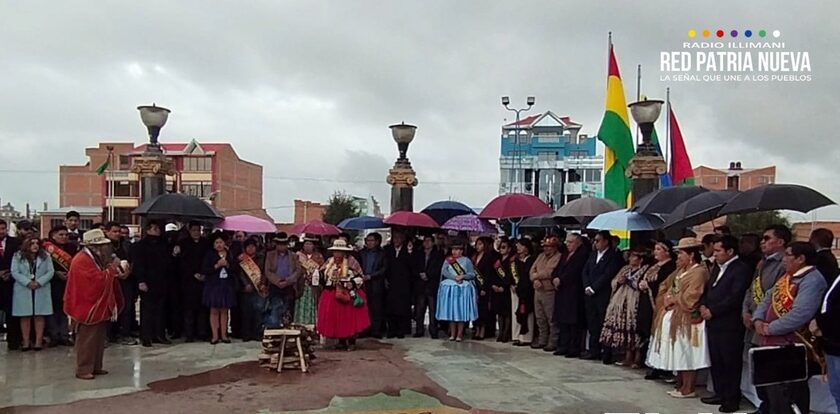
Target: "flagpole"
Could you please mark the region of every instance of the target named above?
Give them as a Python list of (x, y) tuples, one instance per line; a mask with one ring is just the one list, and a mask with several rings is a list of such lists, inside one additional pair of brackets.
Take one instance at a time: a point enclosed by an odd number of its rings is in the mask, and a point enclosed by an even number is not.
[(114, 213), (114, 208), (113, 203), (115, 184), (114, 186), (113, 165), (113, 149), (109, 146), (108, 161), (108, 171), (106, 176), (106, 180), (108, 180), (109, 195), (108, 200), (108, 221), (113, 221)]
[[(637, 91), (636, 100), (637, 102), (641, 100), (640, 90), (641, 88), (641, 64), (638, 64), (637, 69), (637, 84), (636, 93)], [(635, 145), (639, 145), (639, 133), (640, 129), (637, 123), (635, 131)]]
[[(665, 152), (664, 156), (668, 169), (667, 173), (672, 175), (673, 171), (673, 167), (671, 163), (672, 160), (667, 157), (671, 156), (672, 159), (672, 142), (671, 131), (670, 127), (671, 119), (670, 94), (670, 87), (666, 87), (666, 135), (668, 142), (663, 151)], [(671, 182), (670, 186), (676, 185), (676, 183)]]

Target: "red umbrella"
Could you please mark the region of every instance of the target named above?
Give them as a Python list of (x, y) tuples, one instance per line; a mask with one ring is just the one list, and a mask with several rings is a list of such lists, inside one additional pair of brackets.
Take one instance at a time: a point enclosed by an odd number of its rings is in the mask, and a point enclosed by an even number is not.
[(553, 213), (552, 209), (544, 202), (540, 199), (532, 195), (519, 193), (502, 195), (495, 198), (481, 211), (480, 218), (491, 219), (504, 219), (524, 217), (530, 217), (539, 215)]
[(320, 220), (314, 220), (307, 223), (294, 226), (291, 231), (292, 234), (308, 234), (320, 236), (329, 236), (341, 234), (341, 230), (337, 227), (331, 224), (326, 223)]
[(440, 228), (436, 221), (426, 214), (407, 211), (399, 211), (392, 214), (385, 219), (383, 223), (390, 225), (396, 225), (410, 227)]

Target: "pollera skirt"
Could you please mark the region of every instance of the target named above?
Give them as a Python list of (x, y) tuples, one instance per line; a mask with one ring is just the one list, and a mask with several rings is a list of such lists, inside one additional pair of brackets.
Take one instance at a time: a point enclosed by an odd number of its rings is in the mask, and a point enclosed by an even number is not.
[(460, 322), (469, 322), (478, 319), (478, 307), (475, 288), (471, 281), (464, 281), (460, 284), (450, 279), (446, 279), (441, 282), (438, 292), (436, 319), (441, 321)]

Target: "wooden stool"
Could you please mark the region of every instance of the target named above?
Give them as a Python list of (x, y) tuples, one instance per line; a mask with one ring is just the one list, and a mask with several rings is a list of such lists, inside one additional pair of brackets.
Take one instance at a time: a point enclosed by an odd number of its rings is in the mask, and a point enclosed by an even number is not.
[(298, 368), (304, 373), (308, 372), (309, 363), (301, 339), (302, 331), (295, 329), (265, 329), (263, 339), (263, 354), (259, 356), (263, 365), (274, 369), (275, 363), (277, 372), (282, 372), (283, 368)]

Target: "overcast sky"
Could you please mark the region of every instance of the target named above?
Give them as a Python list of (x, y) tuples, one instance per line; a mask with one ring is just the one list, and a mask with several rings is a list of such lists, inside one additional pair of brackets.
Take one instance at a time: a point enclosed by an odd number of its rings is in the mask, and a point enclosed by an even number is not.
[[(176, 1), (108, 2), (27, 0), (0, 4), (0, 181), (0, 197), (22, 209), (25, 203), (58, 205), (58, 164), (85, 163), (84, 148), (105, 140), (142, 142), (147, 138), (135, 106), (154, 102), (173, 111), (161, 135), (161, 142), (231, 142), (242, 158), (264, 165), (264, 204), (277, 220), (291, 219), (293, 198), (325, 201), (335, 189), (361, 196), (375, 195), (387, 209), (389, 189), (384, 179), (397, 154), (387, 126), (402, 121), (419, 126), (409, 154), (420, 181), (415, 193), (415, 209), (435, 200), (452, 198), (480, 208), (498, 193), (499, 126), (511, 117), (498, 100), (508, 94), (514, 104), (523, 104), (527, 95), (536, 95), (534, 112), (550, 110), (584, 124), (581, 133), (595, 134), (604, 111), (607, 33), (611, 30), (629, 101), (635, 100), (635, 65), (643, 65), (642, 93), (664, 99), (666, 86), (672, 87), (672, 99), (694, 165), (725, 166), (738, 159), (747, 167), (778, 165), (778, 182), (803, 183), (840, 201), (840, 148), (837, 144), (840, 101), (840, 39), (833, 16), (840, 15), (840, 3), (829, 1), (788, 2), (753, 0), (689, 3), (668, 1), (625, 2), (557, 1), (530, 2), (450, 1), (399, 2), (351, 1)], [(755, 83), (745, 84), (660, 82), (659, 52), (680, 49), (689, 29), (779, 30), (788, 50), (810, 52), (813, 81), (806, 83)], [(819, 218), (840, 218), (840, 208), (819, 209)], [(318, 178), (322, 181), (300, 181), (294, 177)]]

